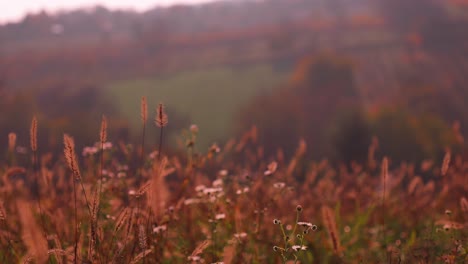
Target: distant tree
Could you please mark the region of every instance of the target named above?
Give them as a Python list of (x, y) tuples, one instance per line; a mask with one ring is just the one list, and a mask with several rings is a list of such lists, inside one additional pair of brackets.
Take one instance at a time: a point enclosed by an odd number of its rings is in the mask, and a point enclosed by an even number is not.
[(335, 127), (332, 131), (333, 154), (332, 158), (343, 162), (349, 164), (352, 162), (357, 162), (360, 164), (365, 164), (368, 156), (368, 148), (371, 143), (372, 137), (370, 124), (366, 114), (360, 109), (351, 110), (350, 109), (340, 115), (334, 122)]
[(379, 154), (389, 156), (396, 160), (405, 161), (421, 161), (428, 158), (438, 158), (442, 155), (447, 147), (452, 147), (455, 143), (455, 136), (452, 129), (438, 117), (430, 114), (423, 114), (415, 115), (405, 110), (387, 108), (381, 110), (371, 117), (371, 131), (379, 140)]
[(276, 154), (276, 147), (281, 147), (287, 155), (292, 154), (300, 137), (304, 138), (311, 147), (311, 155), (315, 158), (319, 158), (332, 155), (334, 151), (332, 131), (336, 127), (335, 122), (339, 113), (352, 109), (359, 109), (360, 105), (359, 95), (354, 83), (352, 63), (348, 60), (333, 54), (323, 54), (321, 55), (307, 57), (300, 61), (296, 69), (293, 73), (291, 83), (273, 94), (259, 97), (252, 101), (251, 105), (245, 108), (240, 116), (240, 129), (244, 131), (254, 124), (258, 127), (260, 141), (265, 148), (265, 152), (270, 155)]

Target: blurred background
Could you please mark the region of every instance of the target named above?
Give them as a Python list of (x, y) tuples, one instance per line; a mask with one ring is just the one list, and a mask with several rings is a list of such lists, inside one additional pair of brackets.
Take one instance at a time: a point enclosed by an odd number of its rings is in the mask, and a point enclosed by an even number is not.
[[(62, 150), (62, 134), (66, 132), (74, 136), (79, 146), (91, 145), (99, 139), (99, 129), (102, 113), (109, 118), (110, 137), (112, 141), (137, 142), (141, 130), (140, 98), (147, 96), (152, 117), (159, 102), (166, 104), (169, 117), (168, 142), (176, 148), (183, 130), (195, 123), (199, 129), (197, 148), (205, 152), (214, 141), (221, 145), (231, 138), (238, 137), (248, 131), (256, 131), (266, 157), (274, 157), (281, 148), (283, 155), (292, 155), (302, 138), (307, 142), (310, 157), (316, 159), (326, 157), (339, 161), (366, 161), (370, 150), (403, 161), (419, 161), (430, 158), (440, 158), (447, 148), (463, 150), (463, 140), (468, 132), (468, 41), (468, 0), (314, 0), (126, 1), (69, 0), (63, 1), (35, 1), (18, 0), (3, 4), (0, 15), (0, 148), (6, 150), (10, 131), (18, 134), (18, 144), (28, 147), (30, 119), (35, 114), (39, 121), (39, 148)], [(153, 145), (159, 134), (154, 126), (150, 126), (149, 135), (153, 135)]]

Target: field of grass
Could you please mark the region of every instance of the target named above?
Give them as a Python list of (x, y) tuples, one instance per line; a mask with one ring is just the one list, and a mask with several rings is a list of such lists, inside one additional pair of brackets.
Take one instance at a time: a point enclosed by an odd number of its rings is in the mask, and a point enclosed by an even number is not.
[[(37, 131), (41, 124), (34, 119), (31, 123), (29, 150), (16, 151), (16, 134), (10, 134), (7, 154), (0, 164), (0, 263), (237, 263), (467, 263), (468, 257), (468, 187), (466, 173), (468, 162), (461, 156), (448, 153), (442, 161), (426, 161), (422, 164), (393, 164), (389, 158), (377, 159), (370, 153), (367, 164), (355, 164), (350, 168), (333, 166), (325, 160), (318, 162), (305, 159), (307, 144), (300, 141), (295, 155), (289, 159), (279, 156), (273, 162), (258, 150), (256, 130), (249, 131), (239, 140), (233, 139), (223, 146), (213, 146), (208, 152), (197, 152), (187, 143), (185, 155), (170, 156), (157, 152), (165, 137), (151, 152), (143, 153), (138, 146), (131, 148), (126, 145), (107, 142), (107, 122), (103, 118), (100, 134), (100, 143), (83, 151), (75, 149), (73, 137), (64, 134), (64, 156), (54, 162), (46, 148), (37, 147)], [(198, 131), (192, 128), (188, 140), (195, 141)], [(164, 128), (164, 113), (160, 112), (158, 123)], [(18, 163), (26, 157), (32, 162)]]
[(124, 81), (108, 84), (107, 93), (114, 100), (124, 116), (129, 119), (134, 132), (140, 125), (139, 120), (134, 117), (139, 115), (139, 105), (141, 96), (147, 96), (151, 112), (159, 102), (164, 102), (167, 106), (183, 116), (188, 116), (193, 124), (197, 124), (201, 133), (197, 143), (200, 148), (205, 149), (215, 141), (223, 139), (230, 135), (233, 125), (233, 119), (238, 109), (255, 96), (262, 93), (267, 93), (280, 86), (287, 79), (287, 73), (276, 71), (267, 65), (259, 65), (234, 69), (227, 67), (187, 72), (151, 79), (141, 79)]

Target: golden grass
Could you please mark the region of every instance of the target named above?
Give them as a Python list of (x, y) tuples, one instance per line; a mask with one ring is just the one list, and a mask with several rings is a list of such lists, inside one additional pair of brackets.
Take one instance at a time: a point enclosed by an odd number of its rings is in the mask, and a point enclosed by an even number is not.
[[(378, 171), (375, 153), (369, 156), (369, 164), (354, 164), (350, 167), (335, 165), (326, 160), (318, 161), (305, 160), (306, 143), (301, 141), (294, 156), (290, 160), (279, 152), (275, 158), (266, 158), (257, 143), (256, 129), (252, 129), (238, 140), (233, 139), (221, 147), (216, 145), (205, 152), (196, 152), (193, 147), (187, 146), (187, 155), (165, 155), (160, 158), (155, 146), (151, 153), (138, 159), (131, 158), (142, 154), (139, 149), (127, 149), (123, 143), (115, 144), (112, 151), (101, 149), (100, 153), (79, 160), (73, 138), (64, 134), (64, 159), (39, 163), (41, 174), (47, 175), (48, 183), (41, 186), (43, 206), (44, 227), (38, 225), (38, 213), (33, 209), (28, 183), (35, 174), (24, 164), (5, 164), (0, 166), (0, 189), (2, 196), (0, 207), (1, 237), (0, 263), (32, 262), (71, 263), (195, 263), (202, 260), (206, 263), (290, 263), (368, 263), (444, 263), (446, 258), (461, 263), (467, 256), (468, 204), (467, 200), (468, 186), (464, 185), (468, 163), (457, 153), (451, 152), (449, 158), (445, 157), (440, 169), (428, 163), (429, 169), (420, 172), (414, 164), (389, 164), (389, 159), (383, 158)], [(101, 144), (107, 141), (107, 121), (103, 117), (100, 134)], [(162, 128), (168, 123), (160, 104), (156, 115)], [(281, 230), (272, 223), (275, 218), (282, 219)], [(75, 186), (79, 181), (83, 195), (79, 195)], [(88, 202), (87, 193), (93, 191), (92, 202)], [(101, 181), (92, 176), (99, 173)], [(134, 171), (125, 167), (139, 167)], [(422, 172), (432, 172), (424, 176)]]

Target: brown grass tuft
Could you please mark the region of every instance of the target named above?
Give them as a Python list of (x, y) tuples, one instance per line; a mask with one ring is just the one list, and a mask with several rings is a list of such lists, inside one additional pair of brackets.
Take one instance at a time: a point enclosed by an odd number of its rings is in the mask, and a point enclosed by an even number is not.
[(322, 206), (321, 210), (322, 216), (322, 220), (329, 234), (330, 243), (336, 254), (340, 253), (341, 251), (341, 247), (339, 235), (338, 230), (336, 224), (335, 215), (333, 211), (330, 207), (326, 206)]

